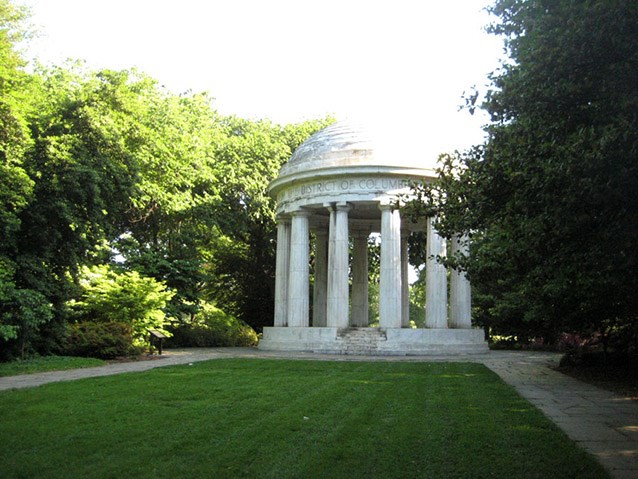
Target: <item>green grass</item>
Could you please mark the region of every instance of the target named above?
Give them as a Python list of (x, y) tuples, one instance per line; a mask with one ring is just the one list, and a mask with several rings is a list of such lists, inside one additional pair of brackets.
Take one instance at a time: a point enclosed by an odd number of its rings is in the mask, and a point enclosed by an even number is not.
[(0, 469), (3, 478), (114, 478), (119, 477), (136, 478), (416, 478), (602, 478), (609, 477), (593, 458), (576, 447), (562, 432), (483, 365), (461, 363), (341, 362), (226, 359), (158, 369), (146, 372), (52, 384), (32, 389), (0, 393)]
[(10, 362), (0, 363), (0, 377), (51, 371), (64, 370), (100, 366), (107, 363), (103, 360), (91, 358), (70, 357), (62, 356), (45, 356), (13, 361)]

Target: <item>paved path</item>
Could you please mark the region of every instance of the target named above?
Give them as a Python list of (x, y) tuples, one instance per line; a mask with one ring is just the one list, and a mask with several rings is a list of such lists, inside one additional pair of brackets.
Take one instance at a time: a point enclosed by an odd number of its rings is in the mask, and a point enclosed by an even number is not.
[(382, 361), (441, 361), (458, 360), (484, 363), (566, 432), (569, 437), (597, 457), (616, 479), (638, 479), (638, 401), (634, 401), (597, 388), (564, 375), (551, 369), (558, 361), (560, 355), (554, 353), (534, 352), (495, 351), (482, 355), (468, 355), (460, 357), (438, 356), (417, 357), (381, 356), (372, 357), (333, 355), (306, 353), (285, 353), (265, 352), (247, 348), (216, 348), (202, 349), (169, 350), (161, 359), (115, 364), (100, 367), (0, 378), (0, 391), (12, 389), (33, 387), (48, 383), (146, 370), (159, 367), (212, 359), (235, 357), (276, 358), (353, 361), (367, 360)]
[(560, 427), (569, 437), (598, 458), (601, 463), (609, 470), (615, 479), (638, 479), (638, 402), (592, 386), (565, 375), (550, 368), (558, 363), (560, 355), (544, 353), (535, 353), (491, 352), (483, 362)]

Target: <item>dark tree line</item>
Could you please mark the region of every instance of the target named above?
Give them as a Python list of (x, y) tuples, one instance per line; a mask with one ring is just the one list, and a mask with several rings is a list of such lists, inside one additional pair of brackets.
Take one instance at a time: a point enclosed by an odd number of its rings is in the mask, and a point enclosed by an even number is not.
[(460, 230), (472, 236), (471, 258), (459, 258), (473, 281), (476, 321), (496, 334), (515, 335), (522, 339), (541, 337), (554, 342), (563, 331), (584, 334), (599, 333), (619, 347), (634, 349), (638, 335), (638, 35), (638, 2), (618, 0), (497, 0), (490, 10), (498, 18), (488, 30), (503, 37), (508, 59), (491, 77), (491, 89), (467, 96), (468, 109), (482, 108), (490, 114), (486, 142), (467, 152), (441, 156), (441, 179), (435, 186), (416, 188), (421, 200), (411, 206), (416, 214), (433, 213), (440, 215), (440, 228), (448, 235)]

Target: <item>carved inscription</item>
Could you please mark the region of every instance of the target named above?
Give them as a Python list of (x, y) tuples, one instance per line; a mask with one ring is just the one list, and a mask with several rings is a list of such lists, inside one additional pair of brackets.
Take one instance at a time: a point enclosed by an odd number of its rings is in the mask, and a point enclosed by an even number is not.
[(351, 193), (388, 192), (394, 192), (408, 188), (408, 180), (396, 178), (384, 178), (360, 177), (358, 178), (329, 180), (306, 183), (289, 189), (282, 192), (278, 201), (293, 201), (318, 196), (335, 194), (338, 195)]

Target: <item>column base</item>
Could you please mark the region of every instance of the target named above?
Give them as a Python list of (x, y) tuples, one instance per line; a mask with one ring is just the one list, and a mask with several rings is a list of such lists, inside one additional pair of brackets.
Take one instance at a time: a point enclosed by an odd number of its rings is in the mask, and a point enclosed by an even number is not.
[(489, 351), (482, 329), (419, 329), (397, 328), (347, 328), (343, 329), (316, 327), (266, 327), (258, 347), (261, 351), (273, 351), (308, 352), (331, 354), (364, 355), (454, 355), (487, 353)]

